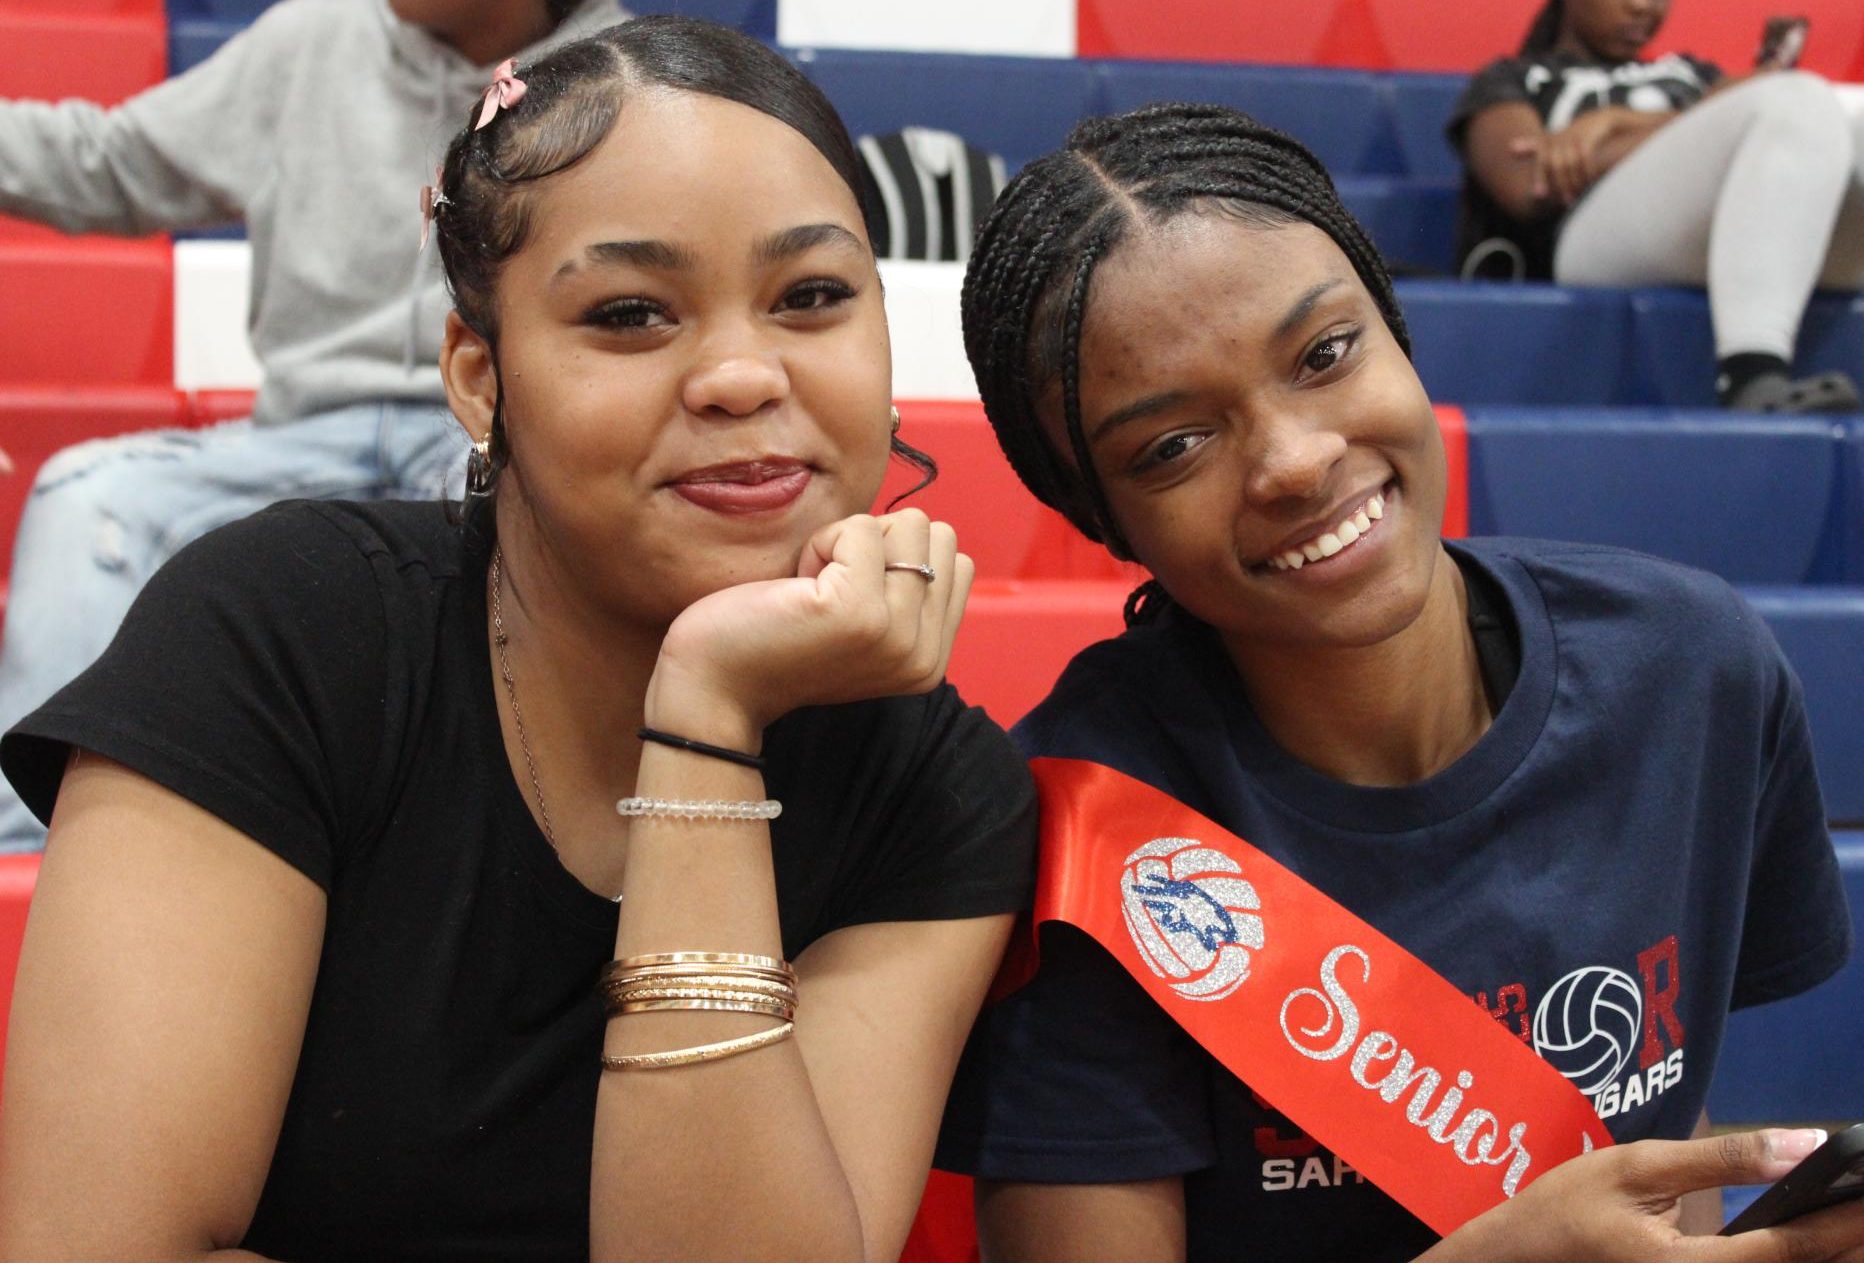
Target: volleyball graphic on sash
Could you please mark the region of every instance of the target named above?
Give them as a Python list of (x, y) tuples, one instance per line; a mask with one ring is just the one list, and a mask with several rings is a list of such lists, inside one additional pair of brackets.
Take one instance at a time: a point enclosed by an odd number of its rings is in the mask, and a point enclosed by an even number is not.
[(1569, 1079), (1580, 1092), (1591, 1096), (1615, 1080), (1636, 1046), (1642, 1018), (1642, 994), (1636, 981), (1621, 971), (1604, 966), (1588, 966), (1565, 975), (1543, 996), (1534, 1016), (1533, 1037), (1537, 1053)]
[(1156, 838), (1129, 854), (1121, 874), (1122, 914), (1131, 935), (1143, 958), (1157, 976), (1168, 978), (1177, 994), (1193, 1000), (1217, 1000), (1233, 993), (1249, 975), (1250, 950), (1263, 947), (1264, 931), (1258, 896), (1237, 863), (1227, 855), (1192, 838)]

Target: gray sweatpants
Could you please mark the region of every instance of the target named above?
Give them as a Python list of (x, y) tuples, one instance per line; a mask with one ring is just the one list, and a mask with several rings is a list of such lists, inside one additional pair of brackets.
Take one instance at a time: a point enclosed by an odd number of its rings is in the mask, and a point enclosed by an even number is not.
[(1673, 284), (1707, 286), (1718, 356), (1747, 352), (1769, 353), (1791, 360), (1803, 310), (1815, 286), (1864, 289), (1864, 99), (1839, 93), (1815, 74), (1787, 72), (1762, 76), (1715, 94), (1661, 128), (1601, 179), (1570, 213), (1561, 230), (1554, 265), (1555, 279), (1564, 284), (1611, 286)]

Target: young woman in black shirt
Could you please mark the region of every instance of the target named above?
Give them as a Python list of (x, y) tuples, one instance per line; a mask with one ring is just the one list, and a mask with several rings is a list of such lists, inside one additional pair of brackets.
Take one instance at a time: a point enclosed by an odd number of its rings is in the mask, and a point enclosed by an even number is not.
[(781, 56), (724, 28), (670, 17), (628, 23), (501, 74), (455, 140), (428, 204), (456, 302), (442, 359), (450, 403), (475, 446), (464, 528), (440, 505), (288, 505), (209, 536), (159, 574), (106, 658), (7, 737), (6, 771), (52, 828), (17, 982), (0, 1132), (0, 1257), (39, 1259), (877, 1259), (897, 1257), (916, 1207), (950, 1071), (1030, 880), (1033, 803), (1026, 771), (1001, 734), (940, 682), (973, 570), (948, 528), (913, 510), (866, 517), (890, 455), (889, 342), (850, 142), (826, 100)]
[(1750, 411), (1847, 411), (1860, 405), (1855, 384), (1836, 372), (1795, 381), (1790, 370), (1802, 314), (1814, 287), (1864, 287), (1864, 120), (1819, 77), (1765, 62), (1750, 76), (1732, 81), (1715, 65), (1681, 53), (1646, 60), (1644, 51), (1666, 18), (1670, 0), (1547, 0), (1517, 56), (1495, 61), (1475, 76), (1454, 113), (1449, 132), (1469, 168), (1462, 249), (1466, 274), (1548, 277), (1568, 285), (1706, 285), (1714, 326), (1720, 400), (1725, 406)]

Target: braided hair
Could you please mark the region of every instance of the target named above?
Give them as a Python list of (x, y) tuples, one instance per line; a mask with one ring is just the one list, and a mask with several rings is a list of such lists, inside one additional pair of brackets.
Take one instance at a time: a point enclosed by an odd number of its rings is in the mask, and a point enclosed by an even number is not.
[[(1410, 354), (1408, 335), (1385, 263), (1341, 201), (1324, 166), (1297, 141), (1237, 111), (1214, 105), (1156, 103), (1123, 115), (1085, 120), (1074, 128), (1062, 150), (1031, 163), (1006, 188), (979, 234), (965, 277), (961, 303), (965, 344), (987, 415), (1009, 462), (1032, 493), (1122, 560), (1133, 556), (1113, 517), (1083, 432), (1080, 397), (1081, 338), (1096, 269), (1139, 223), (1159, 224), (1200, 206), (1217, 206), (1238, 220), (1265, 227), (1305, 222), (1327, 233), (1351, 262), (1400, 346)], [(1053, 449), (1037, 422), (1036, 402), (1058, 384), (1070, 459)], [(1152, 580), (1127, 600), (1127, 623), (1145, 622), (1169, 599)]]
[[(760, 42), (718, 23), (672, 15), (636, 18), (562, 45), (538, 61), (518, 67), (527, 90), (519, 104), (500, 111), (484, 129), (476, 126), (480, 105), (475, 101), (464, 126), (449, 145), (440, 174), (444, 208), (432, 223), (450, 294), (464, 324), (497, 352), (496, 285), (503, 265), (523, 248), (531, 232), (536, 185), (586, 159), (612, 131), (629, 94), (656, 85), (724, 99), (754, 108), (800, 132), (831, 165), (866, 213), (856, 150), (831, 102), (793, 64)], [(501, 379), (484, 475), (494, 480), (508, 460)], [(933, 459), (895, 437), (892, 451), (922, 474), (917, 490), (937, 476)]]
[(1527, 57), (1551, 51), (1558, 42), (1565, 15), (1565, 0), (1546, 0), (1523, 40), (1518, 52), (1519, 56)]

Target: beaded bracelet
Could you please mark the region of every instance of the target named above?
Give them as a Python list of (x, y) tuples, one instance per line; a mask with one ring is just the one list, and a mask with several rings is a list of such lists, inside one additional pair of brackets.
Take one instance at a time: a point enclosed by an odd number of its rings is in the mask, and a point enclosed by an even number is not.
[(637, 797), (627, 797), (616, 802), (616, 810), (622, 817), (668, 817), (692, 820), (773, 820), (781, 814), (781, 802), (769, 799), (759, 801), (707, 800), (677, 800)]

